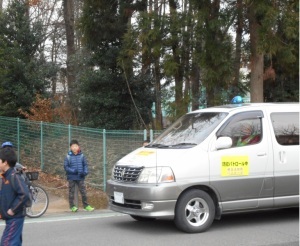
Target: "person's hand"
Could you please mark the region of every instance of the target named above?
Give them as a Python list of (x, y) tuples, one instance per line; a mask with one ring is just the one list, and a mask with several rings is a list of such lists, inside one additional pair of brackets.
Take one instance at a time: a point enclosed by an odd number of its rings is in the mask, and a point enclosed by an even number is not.
[(83, 172), (80, 172), (79, 175), (79, 177), (84, 178), (85, 176)]
[(13, 216), (15, 215), (13, 211), (12, 211), (10, 208), (7, 212), (8, 215)]

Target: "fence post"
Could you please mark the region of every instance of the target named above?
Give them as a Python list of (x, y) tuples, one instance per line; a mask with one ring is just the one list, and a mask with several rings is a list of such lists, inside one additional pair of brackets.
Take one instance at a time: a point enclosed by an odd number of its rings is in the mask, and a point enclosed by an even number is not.
[(147, 139), (147, 131), (148, 130), (144, 129), (144, 136), (143, 140), (146, 141)]
[(41, 156), (41, 165), (40, 167), (43, 172), (44, 167), (43, 156), (43, 121), (41, 121), (40, 124), (40, 136), (41, 140), (40, 140), (41, 142), (41, 147), (40, 145), (41, 152), (40, 150)]
[(20, 120), (21, 119), (17, 118), (17, 142), (18, 156), (18, 161), (20, 164)]
[(106, 165), (107, 167), (106, 162), (106, 131), (107, 130), (103, 129), (103, 191), (106, 192)]
[(70, 144), (71, 138), (71, 126), (69, 123), (68, 128), (68, 132), (69, 142)]
[(154, 130), (150, 129), (150, 142), (154, 141), (153, 140), (153, 131)]

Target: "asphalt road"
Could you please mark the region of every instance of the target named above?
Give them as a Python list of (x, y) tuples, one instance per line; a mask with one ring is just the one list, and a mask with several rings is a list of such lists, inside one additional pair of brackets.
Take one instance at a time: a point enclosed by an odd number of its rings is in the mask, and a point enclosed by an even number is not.
[[(36, 219), (26, 218), (23, 233), (23, 246), (49, 246), (58, 245), (65, 246), (69, 245), (76, 246), (97, 246), (101, 245), (118, 246), (146, 246), (187, 245), (191, 246), (195, 245), (212, 246), (278, 246), (299, 246), (299, 209), (286, 209), (273, 211), (253, 213), (229, 215), (223, 216), (220, 221), (215, 221), (210, 229), (206, 232), (198, 234), (189, 234), (178, 231), (172, 221), (162, 220), (147, 222), (140, 222), (133, 220), (129, 215), (123, 215), (107, 210), (101, 210), (90, 213), (81, 211), (75, 214), (69, 212), (57, 214), (46, 214), (40, 218)], [(0, 233), (2, 234), (4, 227), (4, 223), (0, 221)]]

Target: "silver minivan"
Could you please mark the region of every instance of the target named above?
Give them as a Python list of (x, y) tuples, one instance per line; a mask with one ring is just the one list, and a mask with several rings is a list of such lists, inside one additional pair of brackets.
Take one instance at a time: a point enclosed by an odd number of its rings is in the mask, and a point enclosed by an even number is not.
[(111, 179), (107, 181), (107, 193), (109, 197), (110, 209), (127, 214), (137, 220), (151, 220), (159, 218), (172, 218), (179, 229), (186, 232), (202, 232), (210, 227), (214, 219), (220, 219), (222, 214), (240, 212), (292, 207), (299, 207), (299, 103), (262, 103), (260, 104), (233, 104), (203, 109), (188, 113), (179, 119), (148, 145), (131, 152), (116, 163), (113, 169)]

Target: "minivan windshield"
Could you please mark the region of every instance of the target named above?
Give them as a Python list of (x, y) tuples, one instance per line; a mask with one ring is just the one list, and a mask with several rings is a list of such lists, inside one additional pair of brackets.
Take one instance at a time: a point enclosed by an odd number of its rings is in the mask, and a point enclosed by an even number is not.
[(198, 113), (192, 113), (184, 115), (168, 128), (156, 139), (152, 142), (146, 147), (155, 148), (190, 148), (201, 143), (220, 123), (224, 119), (228, 113), (220, 112), (202, 112)]

